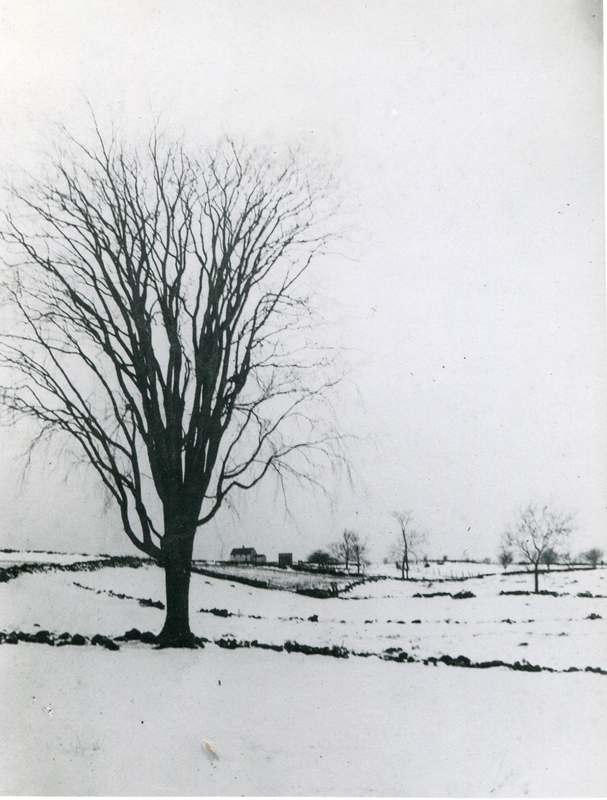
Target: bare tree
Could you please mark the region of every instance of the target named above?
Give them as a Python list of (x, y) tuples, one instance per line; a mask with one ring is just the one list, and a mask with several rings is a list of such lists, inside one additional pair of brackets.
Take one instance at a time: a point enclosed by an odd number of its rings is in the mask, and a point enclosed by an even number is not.
[(367, 541), (360, 538), (359, 534), (353, 532), (352, 547), (352, 561), (356, 564), (357, 570), (357, 574), (360, 574), (362, 568), (369, 563), (368, 556), (368, 545)]
[(394, 511), (392, 515), (398, 522), (400, 529), (400, 534), (398, 540), (393, 547), (391, 552), (399, 565), (401, 570), (401, 577), (404, 581), (409, 579), (410, 559), (417, 557), (417, 548), (425, 542), (425, 535), (414, 528), (412, 524), (413, 510), (406, 510), (401, 512)]
[(351, 560), (352, 562), (358, 536), (355, 531), (346, 528), (342, 534), (342, 538), (330, 544), (329, 549), (338, 562), (345, 564), (346, 571), (348, 571)]
[(571, 569), (573, 565), (575, 560), (573, 556), (570, 551), (563, 551), (560, 555), (560, 562), (567, 566), (567, 569)]
[(511, 552), (502, 548), (498, 556), (498, 560), (503, 569), (507, 570), (508, 566), (513, 563), (513, 556)]
[(543, 563), (547, 553), (557, 547), (568, 537), (572, 530), (571, 518), (564, 514), (552, 511), (545, 506), (540, 508), (532, 504), (520, 510), (512, 526), (504, 535), (504, 545), (506, 549), (513, 549), (517, 552), (524, 562), (533, 567), (534, 575), (534, 590), (537, 594), (539, 590), (539, 566)]
[(582, 553), (582, 558), (592, 566), (593, 568), (597, 568), (598, 563), (602, 561), (604, 555), (604, 551), (596, 547)]
[(559, 554), (551, 546), (544, 551), (541, 561), (545, 564), (549, 571), (552, 564), (558, 563), (559, 559)]
[(313, 479), (321, 460), (339, 458), (337, 434), (325, 410), (328, 359), (306, 340), (312, 319), (311, 304), (298, 288), (302, 274), (327, 241), (328, 182), (289, 156), (283, 162), (225, 141), (199, 158), (188, 155), (181, 143), (167, 143), (155, 133), (146, 148), (132, 149), (97, 132), (92, 147), (70, 139), (66, 153), (56, 158), (51, 176), (13, 194), (14, 201), (3, 231), (13, 277), (7, 291), (20, 322), (1, 338), (1, 361), (17, 374), (5, 383), (1, 398), (12, 419), (21, 414), (40, 423), (39, 439), (62, 433), (93, 468), (118, 507), (126, 535), (137, 548), (157, 560), (165, 569), (167, 613), (158, 641), (163, 647), (193, 644), (189, 621), (189, 588), (194, 536), (236, 491), (252, 489), (267, 475)]

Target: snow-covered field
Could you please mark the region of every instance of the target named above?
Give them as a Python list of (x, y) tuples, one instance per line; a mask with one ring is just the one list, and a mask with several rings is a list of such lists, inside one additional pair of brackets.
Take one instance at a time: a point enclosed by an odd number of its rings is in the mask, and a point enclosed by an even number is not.
[[(292, 591), (311, 588), (324, 589), (338, 587), (340, 592), (347, 586), (361, 580), (363, 576), (400, 578), (401, 572), (394, 564), (373, 564), (366, 566), (362, 575), (358, 573), (355, 566), (351, 565), (346, 573), (343, 565), (337, 566), (341, 574), (336, 575), (320, 571), (310, 572), (293, 569), (282, 569), (275, 566), (259, 566), (235, 565), (224, 562), (196, 562), (196, 565), (204, 570), (225, 576), (240, 577), (255, 581), (266, 581), (271, 588), (282, 588)], [(409, 577), (412, 581), (469, 579), (473, 577), (497, 574), (499, 568), (494, 565), (465, 562), (429, 562), (417, 561), (411, 563)]]
[[(453, 561), (440, 562), (434, 561), (425, 562), (421, 561), (412, 561), (410, 565), (409, 578), (415, 580), (430, 580), (466, 578), (475, 577), (479, 575), (494, 574), (501, 572), (501, 568), (494, 564), (489, 564), (465, 561), (461, 562)], [(393, 563), (369, 565), (366, 570), (367, 574), (376, 575), (383, 575), (396, 578), (401, 576), (401, 570)]]
[(50, 551), (30, 551), (6, 550), (0, 550), (0, 567), (15, 564), (31, 563), (52, 564), (71, 564), (86, 561), (91, 561), (98, 560), (100, 556), (96, 555), (65, 553), (58, 553)]
[[(141, 643), (122, 642), (118, 653), (94, 646), (51, 647), (27, 642), (0, 646), (0, 790), (3, 794), (160, 795), (604, 796), (607, 792), (606, 743), (607, 675), (588, 672), (525, 672), (507, 668), (464, 669), (424, 660), (463, 655), (475, 662), (529, 663), (557, 670), (607, 668), (607, 597), (607, 570), (556, 572), (542, 578), (540, 588), (559, 595), (500, 595), (500, 591), (528, 591), (533, 587), (531, 575), (498, 575), (461, 582), (403, 582), (392, 579), (370, 581), (337, 598), (320, 599), (197, 575), (192, 578), (191, 613), (193, 632), (210, 640), (203, 650), (159, 651)], [(117, 636), (132, 628), (159, 632), (164, 611), (138, 603), (138, 599), (164, 601), (163, 573), (155, 566), (25, 574), (0, 584), (0, 630)], [(310, 646), (346, 648), (348, 659), (245, 647), (225, 650), (214, 641), (283, 645), (288, 641)], [(475, 597), (412, 596), (466, 591)], [(388, 661), (404, 652), (414, 663)]]
[(362, 580), (364, 576), (358, 576), (353, 572), (349, 574), (336, 575), (290, 569), (284, 569), (274, 566), (258, 566), (232, 565), (224, 563), (217, 563), (195, 562), (194, 566), (204, 573), (238, 580), (242, 579), (256, 583), (265, 583), (268, 588), (292, 591), (320, 590), (330, 593), (332, 589), (342, 591), (353, 584)]

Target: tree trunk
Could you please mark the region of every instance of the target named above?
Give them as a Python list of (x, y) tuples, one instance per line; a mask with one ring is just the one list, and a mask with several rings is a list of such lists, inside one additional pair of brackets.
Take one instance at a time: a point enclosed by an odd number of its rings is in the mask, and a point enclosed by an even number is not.
[(539, 593), (539, 565), (535, 565), (534, 572), (534, 582), (535, 586), (534, 591), (535, 593)]
[(165, 571), (166, 601), (166, 616), (163, 628), (158, 638), (158, 642), (161, 647), (195, 647), (195, 638), (190, 629), (189, 616), (189, 592), (194, 534), (195, 528), (190, 530), (184, 525), (177, 526), (171, 525), (169, 529), (165, 528), (165, 535), (162, 541), (162, 558)]

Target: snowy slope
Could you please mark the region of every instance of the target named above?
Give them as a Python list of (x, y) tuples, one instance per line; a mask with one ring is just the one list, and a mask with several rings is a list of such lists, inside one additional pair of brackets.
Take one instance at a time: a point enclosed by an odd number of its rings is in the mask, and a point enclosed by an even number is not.
[[(251, 649), (224, 650), (209, 642), (203, 651), (157, 651), (143, 644), (123, 643), (118, 653), (95, 647), (55, 647), (21, 642), (0, 647), (0, 791), (5, 794), (194, 795), (591, 796), (607, 794), (606, 744), (607, 676), (587, 673), (526, 673), (500, 668), (483, 670), (387, 662), (375, 657), (344, 659)], [(194, 575), (191, 606), (194, 631), (211, 639), (228, 636), (262, 642), (342, 645), (351, 650), (377, 653), (398, 645), (419, 659), (437, 652), (485, 659), (522, 660), (560, 668), (605, 666), (606, 599), (577, 597), (577, 593), (607, 594), (604, 570), (553, 574), (541, 585), (565, 596), (502, 596), (499, 591), (529, 589), (529, 576), (510, 576), (432, 586), (388, 580), (365, 584), (342, 598), (323, 600)], [(164, 611), (140, 605), (136, 598), (163, 601), (163, 575), (156, 567), (120, 568), (90, 572), (25, 574), (0, 585), (0, 630), (41, 630), (115, 636), (132, 627), (158, 632)], [(413, 593), (471, 590), (476, 598), (457, 600), (450, 597), (413, 598)], [(224, 610), (235, 616), (217, 617), (211, 610)]]
[[(358, 652), (379, 654), (391, 647), (399, 647), (418, 658), (465, 655), (474, 661), (502, 660), (510, 663), (523, 660), (555, 669), (607, 667), (607, 570), (596, 570), (554, 573), (544, 578), (540, 587), (560, 595), (500, 595), (500, 591), (524, 591), (532, 588), (532, 579), (525, 575), (500, 575), (462, 582), (427, 584), (385, 580), (364, 584), (337, 598), (318, 599), (287, 592), (261, 589), (198, 575), (192, 575), (191, 602), (192, 628), (197, 635), (215, 639), (224, 637), (282, 645), (289, 640), (314, 646), (339, 646)], [(163, 610), (141, 607), (136, 600), (122, 600), (109, 593), (162, 602), (164, 598), (163, 572), (153, 565), (140, 568), (110, 568), (92, 572), (24, 575), (6, 584), (0, 584), (0, 630), (32, 629), (33, 624), (58, 633), (65, 630), (91, 636), (98, 632), (113, 637), (132, 627), (158, 632), (162, 624)], [(464, 590), (476, 595), (471, 599), (455, 599), (450, 596), (417, 597), (413, 594), (456, 593)], [(228, 617), (215, 616), (212, 611), (227, 611)], [(577, 597), (588, 592), (594, 597)]]

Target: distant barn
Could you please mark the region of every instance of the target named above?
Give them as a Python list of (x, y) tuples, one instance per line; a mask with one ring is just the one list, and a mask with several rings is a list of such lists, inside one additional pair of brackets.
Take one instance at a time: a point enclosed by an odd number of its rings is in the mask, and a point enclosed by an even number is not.
[(293, 557), (292, 553), (278, 553), (278, 567), (292, 567), (293, 563)]
[(255, 548), (240, 547), (242, 548), (234, 548), (231, 552), (230, 557), (230, 561), (235, 563), (260, 565), (266, 563), (266, 556), (262, 554), (257, 554)]

